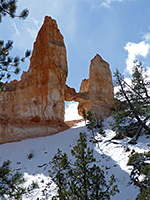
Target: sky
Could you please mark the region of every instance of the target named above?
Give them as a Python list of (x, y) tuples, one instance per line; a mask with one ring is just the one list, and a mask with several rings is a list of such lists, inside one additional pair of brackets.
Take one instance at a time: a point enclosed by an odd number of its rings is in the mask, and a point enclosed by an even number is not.
[[(67, 80), (67, 84), (71, 87), (74, 87), (78, 92), (82, 79), (88, 78), (89, 74), (90, 61), (97, 53), (102, 56), (102, 58), (110, 64), (110, 68), (113, 73), (117, 67), (126, 77), (130, 76), (133, 64), (133, 60), (138, 59), (143, 62), (144, 66), (150, 66), (150, 0), (43, 0), (24, 0), (18, 0), (18, 7), (17, 12), (19, 13), (22, 9), (27, 8), (29, 11), (29, 15), (26, 20), (12, 19), (8, 17), (3, 18), (3, 21), (0, 25), (0, 39), (8, 40), (9, 39), (14, 41), (14, 47), (11, 55), (17, 55), (22, 56), (27, 49), (32, 50), (33, 44), (46, 15), (50, 16), (56, 20), (59, 28), (64, 38), (67, 51), (68, 70), (69, 72)], [(20, 66), (22, 70), (28, 70), (29, 64), (29, 60)], [(13, 78), (19, 79), (19, 75)]]

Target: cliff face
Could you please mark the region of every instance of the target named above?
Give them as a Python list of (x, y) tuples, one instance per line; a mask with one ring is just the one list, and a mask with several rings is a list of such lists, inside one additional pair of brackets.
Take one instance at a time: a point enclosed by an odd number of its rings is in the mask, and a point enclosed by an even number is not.
[(91, 61), (90, 67), (89, 78), (90, 79), (84, 79), (82, 80), (79, 93), (75, 93), (75, 91), (71, 88), (67, 87), (65, 91), (65, 96), (67, 101), (73, 101), (71, 100), (78, 101), (79, 103), (78, 110), (78, 114), (82, 116), (83, 108), (86, 112), (90, 110), (91, 110), (95, 118), (104, 118), (109, 116), (110, 115), (110, 111), (113, 105), (113, 100), (114, 96), (113, 89), (113, 85), (111, 72), (109, 68), (109, 64), (102, 59), (100, 55), (97, 54)]
[(91, 110), (96, 118), (104, 118), (110, 115), (110, 109), (112, 108), (113, 104), (114, 93), (113, 92), (113, 85), (111, 72), (109, 66), (109, 64), (101, 58), (101, 56), (97, 54), (91, 61), (90, 67), (89, 78), (82, 81), (79, 93), (87, 92), (87, 98), (89, 100), (85, 102), (80, 100), (79, 103), (79, 113), (81, 114), (84, 108), (86, 111)]
[(64, 101), (71, 101), (73, 100), (79, 102), (78, 111), (81, 116), (83, 109), (92, 111), (94, 116), (103, 118), (110, 115), (110, 109), (113, 103), (113, 87), (111, 74), (108, 63), (107, 63), (97, 54), (91, 62), (90, 68), (89, 79), (83, 79), (79, 93), (76, 93), (75, 89), (71, 88), (66, 85), (66, 80), (68, 73), (66, 54), (66, 50), (63, 38), (57, 26), (56, 21), (49, 17), (45, 17), (45, 20), (38, 34), (33, 50), (30, 62), (30, 66), (28, 71), (23, 73), (20, 81), (13, 81), (5, 85), (4, 91), (0, 93), (0, 143), (3, 143), (21, 140), (23, 139), (42, 136), (54, 134), (67, 128), (67, 126), (64, 122), (64, 111), (65, 113)]
[(0, 143), (23, 139), (25, 138), (38, 136), (47, 135), (58, 132), (60, 130), (64, 120), (64, 91), (68, 72), (66, 54), (66, 49), (64, 43), (63, 37), (60, 32), (57, 26), (56, 21), (49, 17), (45, 17), (45, 20), (39, 32), (35, 43), (30, 62), (30, 66), (28, 72), (24, 72), (21, 78), (21, 81), (14, 81), (10, 83), (5, 85), (5, 91), (1, 92), (0, 97), (0, 119), (1, 123), (0, 130)]

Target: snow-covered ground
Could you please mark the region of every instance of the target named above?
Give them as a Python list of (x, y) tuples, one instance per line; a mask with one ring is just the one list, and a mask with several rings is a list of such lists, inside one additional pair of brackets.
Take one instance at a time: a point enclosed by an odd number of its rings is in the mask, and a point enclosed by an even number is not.
[[(44, 169), (45, 164), (51, 161), (53, 156), (57, 153), (57, 149), (60, 148), (63, 152), (67, 152), (70, 159), (70, 151), (77, 141), (79, 137), (79, 132), (84, 132), (87, 134), (87, 138), (90, 138), (90, 134), (85, 126), (85, 121), (79, 123), (74, 127), (62, 132), (55, 135), (26, 140), (19, 142), (11, 143), (0, 145), (0, 163), (9, 159), (12, 163), (11, 162), (11, 167), (24, 174), (27, 181), (26, 183), (27, 185), (33, 181), (31, 180), (37, 181), (40, 187), (40, 188), (35, 190), (32, 194), (27, 197), (22, 198), (25, 200), (29, 199), (36, 200), (37, 197), (42, 198), (42, 189), (45, 193), (47, 191), (51, 194), (48, 199), (51, 199), (56, 192), (55, 185), (51, 180), (48, 175), (48, 168)], [(128, 138), (123, 140), (119, 140), (114, 143), (110, 142), (110, 140), (115, 134), (111, 129), (109, 125), (109, 121), (113, 119), (107, 118), (104, 122), (104, 127), (106, 134), (106, 138), (99, 135), (97, 137), (100, 142), (94, 144), (94, 143), (89, 142), (89, 146), (94, 149), (94, 155), (97, 160), (97, 164), (105, 171), (106, 179), (110, 177), (113, 173), (116, 178), (116, 183), (120, 192), (110, 199), (115, 200), (135, 200), (138, 193), (139, 193), (139, 189), (131, 183), (129, 175), (133, 167), (126, 165), (130, 154), (133, 149), (139, 152), (150, 151), (150, 138), (145, 136), (141, 136), (138, 141), (137, 145), (127, 145)], [(126, 152), (127, 146), (131, 150)], [(33, 157), (29, 159), (29, 155), (33, 155)]]

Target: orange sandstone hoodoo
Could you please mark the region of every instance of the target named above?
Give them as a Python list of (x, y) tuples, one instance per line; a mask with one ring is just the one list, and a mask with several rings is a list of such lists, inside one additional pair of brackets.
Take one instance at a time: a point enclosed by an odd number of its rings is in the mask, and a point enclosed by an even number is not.
[(64, 101), (70, 101), (74, 100), (79, 102), (79, 114), (82, 114), (83, 107), (86, 110), (91, 110), (96, 116), (98, 115), (104, 118), (109, 115), (110, 108), (112, 107), (113, 91), (113, 87), (111, 73), (109, 69), (109, 65), (97, 54), (91, 62), (89, 79), (82, 82), (80, 92), (76, 93), (75, 89), (66, 86), (66, 80), (68, 73), (66, 50), (63, 37), (58, 28), (55, 20), (50, 17), (45, 17), (44, 23), (41, 28), (36, 39), (30, 61), (30, 66), (28, 71), (23, 73), (20, 81), (15, 81), (5, 84), (5, 89), (0, 94), (0, 143), (13, 142), (28, 138), (44, 136), (54, 134), (67, 128), (67, 126), (64, 122), (64, 116), (65, 108)]
[(79, 102), (78, 111), (79, 114), (82, 115), (83, 109), (87, 112), (89, 110), (91, 110), (94, 116), (94, 117), (103, 119), (104, 118), (109, 116), (110, 114), (110, 109), (112, 108), (114, 95), (113, 89), (113, 85), (111, 72), (109, 68), (109, 64), (102, 59), (100, 55), (97, 54), (91, 61), (90, 68), (89, 79), (84, 79), (81, 84), (79, 93), (75, 93), (75, 90), (71, 88), (66, 87), (65, 93), (66, 95), (65, 96), (66, 100), (70, 101), (74, 100)]

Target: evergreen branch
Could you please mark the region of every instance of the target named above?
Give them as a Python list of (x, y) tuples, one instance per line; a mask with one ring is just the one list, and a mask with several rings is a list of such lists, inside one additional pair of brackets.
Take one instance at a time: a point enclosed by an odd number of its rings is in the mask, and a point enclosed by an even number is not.
[(149, 132), (147, 133), (150, 133), (150, 129), (139, 117), (137, 113), (139, 113), (137, 111), (129, 99), (124, 90), (123, 87), (120, 76), (119, 75), (118, 70), (116, 74), (117, 78), (117, 79), (121, 88), (122, 92), (130, 107), (135, 117), (141, 126)]
[[(125, 85), (126, 85), (133, 91), (142, 99), (147, 103), (148, 102), (144, 100), (146, 99), (141, 95), (133, 88), (123, 79), (120, 77), (119, 77), (121, 81), (123, 81)], [(147, 98), (149, 98), (150, 99), (149, 95)]]

